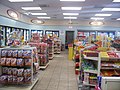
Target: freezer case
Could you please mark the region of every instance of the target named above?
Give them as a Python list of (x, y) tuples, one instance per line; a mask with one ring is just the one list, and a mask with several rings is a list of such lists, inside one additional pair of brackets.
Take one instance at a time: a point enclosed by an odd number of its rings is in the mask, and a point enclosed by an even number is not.
[(101, 88), (101, 90), (120, 90), (120, 77), (102, 77)]

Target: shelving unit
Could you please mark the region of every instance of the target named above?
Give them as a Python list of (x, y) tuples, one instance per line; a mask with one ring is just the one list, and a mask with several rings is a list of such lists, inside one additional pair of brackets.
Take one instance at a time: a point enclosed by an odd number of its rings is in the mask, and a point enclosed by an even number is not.
[(54, 39), (54, 54), (60, 54), (61, 52), (61, 40), (57, 39)]
[(1, 61), (0, 66), (1, 66), (0, 69), (0, 81), (1, 85), (0, 90), (24, 90), (22, 89), (27, 90), (31, 90), (37, 82), (38, 81), (37, 74), (37, 73), (39, 66), (37, 54), (37, 49), (34, 47), (26, 47), (22, 46), (22, 47), (13, 48), (9, 47), (4, 48), (0, 48), (1, 57), (0, 58)]
[(92, 51), (91, 53), (89, 52), (87, 52), (83, 50), (81, 50), (80, 53), (80, 67), (81, 65), (80, 70), (80, 76), (82, 80), (84, 86), (88, 86), (92, 87), (90, 86), (95, 87), (97, 84), (97, 76), (101, 75), (100, 74), (99, 68), (101, 67), (99, 67), (100, 63), (100, 53), (98, 52), (93, 51), (95, 52)]

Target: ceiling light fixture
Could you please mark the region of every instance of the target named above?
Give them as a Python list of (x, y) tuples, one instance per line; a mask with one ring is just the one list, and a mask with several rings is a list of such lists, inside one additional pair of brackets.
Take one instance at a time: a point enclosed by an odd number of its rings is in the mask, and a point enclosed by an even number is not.
[(75, 16), (80, 14), (78, 13), (63, 13), (63, 15), (68, 15)]
[(120, 2), (120, 0), (113, 0), (113, 2)]
[(47, 15), (47, 13), (31, 13), (31, 15)]
[(7, 9), (7, 14), (11, 17), (15, 19), (18, 19), (18, 14), (14, 11), (10, 9), (8, 11)]
[(120, 8), (103, 8), (102, 11), (120, 11)]
[(43, 19), (50, 19), (52, 17), (38, 17), (36, 18)]
[(32, 19), (31, 22), (35, 24), (44, 24), (45, 22), (41, 20), (36, 19)]
[(77, 19), (77, 17), (64, 17), (64, 19)]
[(91, 17), (91, 19), (96, 20), (103, 20), (104, 18), (95, 17)]
[(81, 10), (83, 8), (81, 7), (61, 7), (62, 10)]
[(111, 16), (113, 14), (95, 14), (95, 16)]
[(8, 0), (11, 2), (33, 2), (33, 0)]
[(39, 7), (20, 7), (24, 10), (43, 10)]
[(104, 23), (100, 21), (93, 21), (89, 23), (90, 25), (99, 26), (103, 25)]
[(119, 18), (115, 20), (120, 20), (120, 18)]
[(84, 2), (86, 0), (59, 0), (62, 1), (67, 1), (78, 2)]

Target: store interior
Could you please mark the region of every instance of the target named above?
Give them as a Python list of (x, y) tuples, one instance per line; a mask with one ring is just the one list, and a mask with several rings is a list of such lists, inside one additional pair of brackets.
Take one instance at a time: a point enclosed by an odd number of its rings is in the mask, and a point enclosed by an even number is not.
[(0, 90), (36, 90), (120, 90), (120, 28), (120, 0), (0, 0)]

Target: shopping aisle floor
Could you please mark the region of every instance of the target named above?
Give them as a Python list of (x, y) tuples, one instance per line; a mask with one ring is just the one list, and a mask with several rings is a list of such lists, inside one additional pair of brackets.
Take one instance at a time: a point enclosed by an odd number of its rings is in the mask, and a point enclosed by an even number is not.
[(39, 80), (38, 82), (33, 89), (34, 90), (78, 90), (77, 82), (74, 69), (74, 63), (73, 61), (69, 61), (68, 59), (68, 55), (66, 51), (65, 51), (60, 54), (55, 55), (54, 59), (49, 61), (51, 62), (50, 63), (47, 69), (43, 71), (38, 72), (40, 73), (39, 76)]

